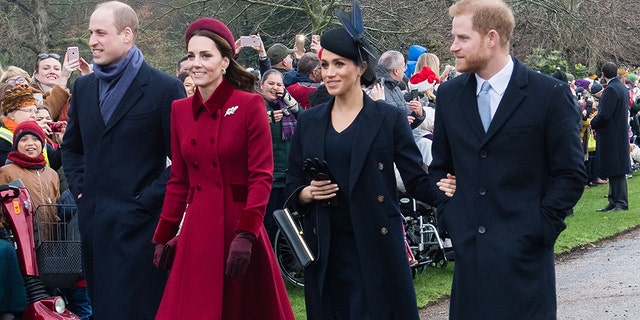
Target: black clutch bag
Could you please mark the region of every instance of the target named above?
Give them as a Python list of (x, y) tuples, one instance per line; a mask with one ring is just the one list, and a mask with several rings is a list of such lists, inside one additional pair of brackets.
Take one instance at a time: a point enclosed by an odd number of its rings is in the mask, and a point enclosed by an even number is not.
[(275, 210), (273, 214), (275, 220), (296, 258), (302, 266), (306, 267), (315, 260), (314, 254), (312, 253), (305, 240), (302, 231), (299, 227), (295, 217), (298, 212), (292, 212), (287, 208)]

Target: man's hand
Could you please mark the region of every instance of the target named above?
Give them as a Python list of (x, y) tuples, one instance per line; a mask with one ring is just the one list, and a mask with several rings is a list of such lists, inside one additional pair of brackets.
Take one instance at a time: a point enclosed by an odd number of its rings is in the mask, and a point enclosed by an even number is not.
[(411, 100), (409, 103), (409, 109), (413, 112), (420, 117), (422, 117), (423, 110), (420, 101), (416, 100)]

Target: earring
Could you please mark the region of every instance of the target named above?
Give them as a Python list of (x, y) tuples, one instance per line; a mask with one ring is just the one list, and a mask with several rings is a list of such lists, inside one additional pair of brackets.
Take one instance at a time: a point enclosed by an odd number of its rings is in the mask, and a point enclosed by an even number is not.
[(222, 74), (225, 75), (226, 73), (226, 69), (222, 69)]

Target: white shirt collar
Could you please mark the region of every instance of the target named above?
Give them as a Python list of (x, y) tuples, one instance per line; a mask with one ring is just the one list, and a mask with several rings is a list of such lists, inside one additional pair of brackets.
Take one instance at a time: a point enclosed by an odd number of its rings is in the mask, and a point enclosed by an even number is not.
[(512, 57), (509, 55), (507, 64), (497, 73), (494, 76), (487, 80), (483, 79), (476, 74), (475, 75), (477, 82), (476, 95), (478, 95), (480, 91), (481, 86), (484, 81), (489, 81), (492, 88), (499, 96), (502, 96), (505, 92), (514, 69), (514, 65)]

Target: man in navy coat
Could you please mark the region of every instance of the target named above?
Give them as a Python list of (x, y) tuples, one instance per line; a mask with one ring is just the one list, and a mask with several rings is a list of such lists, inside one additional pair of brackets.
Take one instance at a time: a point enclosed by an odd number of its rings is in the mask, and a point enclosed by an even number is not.
[[(555, 275), (553, 246), (558, 236), (565, 227), (564, 219), (580, 197), (587, 179), (579, 135), (579, 118), (568, 84), (530, 70), (509, 54), (510, 39), (515, 23), (512, 11), (502, 0), (461, 0), (448, 9), (453, 18), (452, 27), (453, 42), (450, 48), (456, 59), (455, 69), (465, 73), (442, 84), (438, 91), (433, 149), (433, 161), (429, 169), (434, 183), (451, 171), (457, 178), (457, 189), (453, 197), (438, 204), (439, 227), (451, 236), (456, 259), (450, 304), (450, 319), (556, 319)], [(479, 107), (486, 107), (487, 129), (484, 128)]]
[(138, 18), (132, 8), (123, 3), (114, 1), (99, 4), (91, 16), (89, 24), (90, 44), (93, 56), (94, 72), (75, 81), (69, 112), (70, 117), (62, 145), (63, 166), (71, 191), (76, 198), (82, 242), (84, 268), (95, 319), (153, 319), (162, 296), (166, 275), (156, 270), (152, 262), (154, 249), (151, 240), (156, 226), (163, 201), (165, 186), (169, 176), (166, 160), (170, 152), (170, 109), (172, 101), (185, 97), (185, 92), (180, 81), (150, 67), (135, 44), (135, 39), (138, 34)]
[(617, 78), (617, 65), (611, 61), (603, 64), (602, 75), (607, 82), (607, 86), (598, 105), (598, 113), (590, 122), (591, 126), (596, 132), (596, 155), (600, 164), (599, 177), (609, 177), (609, 184), (608, 205), (596, 211), (602, 212), (628, 210), (628, 192), (626, 178), (626, 174), (630, 172), (631, 162), (629, 156), (628, 120), (629, 114), (629, 92), (625, 85)]

